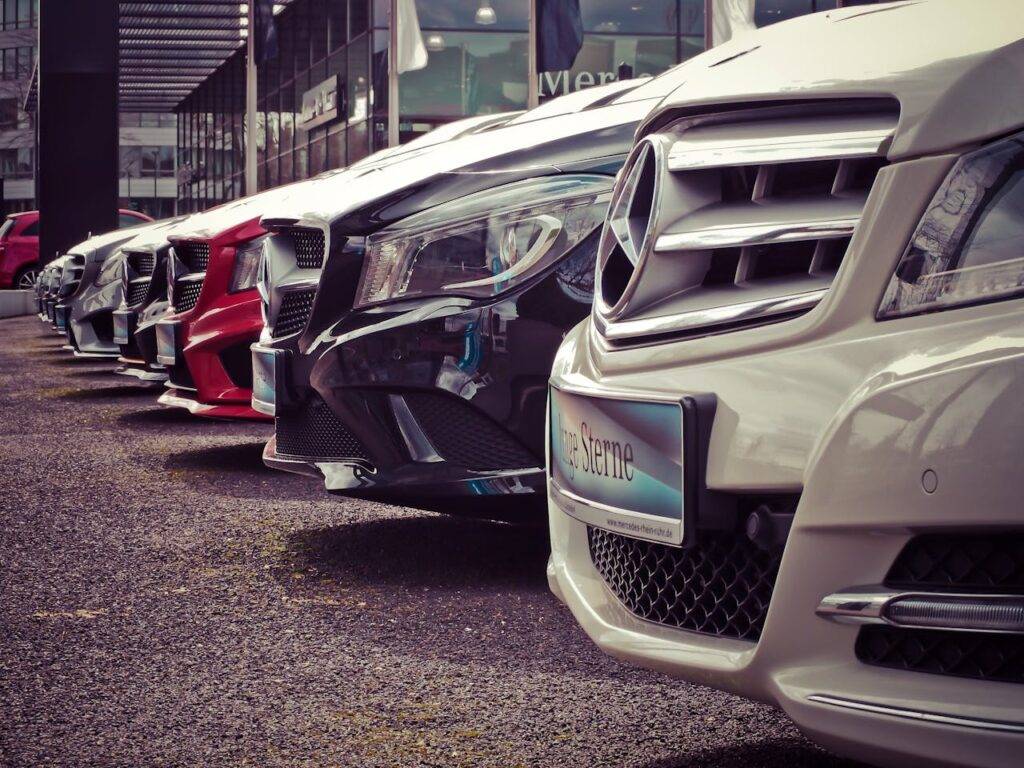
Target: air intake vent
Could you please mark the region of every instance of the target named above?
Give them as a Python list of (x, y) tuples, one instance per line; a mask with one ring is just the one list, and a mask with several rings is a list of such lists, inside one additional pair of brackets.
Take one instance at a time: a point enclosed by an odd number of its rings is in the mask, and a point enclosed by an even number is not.
[(899, 114), (892, 103), (870, 100), (863, 103), (835, 103), (803, 107), (775, 107), (682, 120), (662, 133), (645, 137), (632, 152), (615, 192), (599, 251), (598, 327), (611, 342), (625, 344), (661, 337), (682, 337), (718, 333), (767, 322), (776, 322), (807, 311), (822, 299), (841, 265), (875, 177), (886, 161), (884, 155)]
[(283, 337), (298, 332), (304, 328), (311, 312), (316, 291), (316, 286), (299, 290), (293, 290), (283, 294), (281, 307), (275, 319), (272, 330), (272, 337)]
[(203, 284), (203, 280), (179, 280), (175, 283), (174, 290), (174, 308), (175, 312), (184, 312), (190, 310), (195, 307), (202, 289)]
[(178, 258), (186, 267), (189, 273), (205, 272), (209, 266), (210, 248), (207, 242), (181, 241), (174, 244), (174, 251)]
[(281, 455), (317, 459), (367, 459), (367, 453), (360, 442), (319, 396), (314, 395), (296, 411), (284, 413), (276, 419), (275, 431), (277, 452)]
[(916, 536), (908, 542), (893, 565), (886, 579), (886, 584), (892, 588), (912, 590), (963, 591), (998, 594), (1024, 594), (1024, 532), (1005, 532), (996, 534), (984, 533), (927, 534)]
[(304, 269), (322, 269), (325, 252), (325, 240), (324, 233), (320, 230), (308, 228), (298, 228), (290, 230), (294, 245), (295, 257), (297, 266)]
[(127, 253), (126, 259), (129, 267), (137, 276), (146, 277), (152, 276), (155, 270), (156, 262), (156, 254), (152, 252), (139, 251)]

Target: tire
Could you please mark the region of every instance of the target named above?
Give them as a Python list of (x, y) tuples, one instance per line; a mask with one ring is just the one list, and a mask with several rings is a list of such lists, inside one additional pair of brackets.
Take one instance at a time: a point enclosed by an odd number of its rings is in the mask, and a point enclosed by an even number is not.
[(12, 282), (12, 288), (25, 290), (30, 289), (34, 289), (37, 276), (40, 268), (35, 264), (20, 268), (16, 274)]

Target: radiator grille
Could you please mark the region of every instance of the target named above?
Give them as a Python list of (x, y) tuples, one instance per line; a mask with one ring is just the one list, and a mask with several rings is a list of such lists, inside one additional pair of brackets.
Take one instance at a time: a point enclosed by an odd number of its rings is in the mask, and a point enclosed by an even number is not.
[(152, 276), (155, 270), (157, 257), (155, 253), (142, 251), (127, 252), (126, 259), (129, 268), (139, 276)]
[(195, 307), (202, 289), (203, 284), (203, 280), (180, 280), (175, 284), (174, 293), (174, 308), (175, 312), (184, 312), (190, 310)]
[(863, 662), (875, 666), (983, 680), (1024, 683), (1024, 637), (1017, 635), (970, 632), (957, 632), (945, 630), (905, 629), (883, 626), (862, 627), (856, 642), (856, 655)]
[(543, 466), (543, 461), (537, 458), (502, 427), (469, 403), (457, 397), (428, 392), (419, 392), (402, 395), (411, 412), (437, 453), (448, 462), (472, 470), (496, 470), (525, 469)]
[(314, 395), (296, 410), (284, 413), (276, 418), (275, 432), (277, 452), (282, 455), (304, 458), (329, 459), (368, 459), (367, 453), (360, 442), (319, 396)]
[(321, 269), (323, 264), (325, 249), (325, 237), (323, 232), (317, 229), (295, 228), (290, 231), (294, 245), (296, 263), (300, 268), (309, 269)]
[(130, 307), (134, 307), (144, 302), (149, 292), (150, 282), (149, 278), (144, 280), (133, 281), (128, 284), (126, 296), (126, 304)]
[(174, 251), (178, 258), (186, 267), (189, 273), (205, 272), (209, 266), (210, 248), (207, 242), (187, 241), (179, 241), (174, 246)]
[(995, 534), (930, 534), (917, 536), (907, 543), (890, 570), (886, 580), (887, 585), (894, 588), (943, 590), (947, 589), (1005, 593), (1024, 593), (1024, 534), (1017, 532), (1006, 532)]
[(644, 620), (699, 633), (755, 641), (761, 636), (783, 551), (764, 551), (745, 538), (732, 535), (701, 533), (696, 546), (686, 549), (643, 541), (588, 526), (588, 537), (592, 561), (609, 588), (630, 612)]
[(316, 292), (316, 286), (299, 290), (293, 290), (283, 294), (282, 298), (281, 307), (275, 319), (272, 330), (272, 337), (283, 337), (302, 330), (305, 326), (311, 312)]
[(724, 115), (684, 120), (638, 143), (626, 165), (612, 201), (598, 253), (598, 328), (613, 343), (632, 343), (649, 337), (706, 335), (786, 319), (810, 310), (821, 300), (841, 266), (865, 202), (880, 169), (886, 164), (884, 154), (898, 114), (890, 103), (869, 100), (862, 104), (836, 103), (794, 108), (769, 107)]

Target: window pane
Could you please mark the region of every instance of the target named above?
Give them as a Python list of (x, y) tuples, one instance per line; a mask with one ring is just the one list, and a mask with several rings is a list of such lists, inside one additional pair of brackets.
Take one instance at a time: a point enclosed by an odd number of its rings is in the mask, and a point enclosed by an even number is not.
[(619, 65), (624, 64), (630, 68), (633, 76), (655, 75), (666, 70), (676, 63), (676, 36), (653, 37), (605, 36), (586, 34), (582, 48), (576, 59), (573, 69), (569, 73), (553, 72), (541, 72), (541, 92), (543, 96), (559, 95), (617, 80)]
[(346, 132), (343, 127), (330, 134), (328, 138), (328, 157), (327, 162), (329, 168), (339, 168), (347, 166)]
[(120, 177), (137, 178), (141, 177), (142, 161), (140, 147), (128, 147), (122, 146), (120, 149)]
[(349, 5), (349, 38), (351, 39), (368, 30), (369, 23), (369, 0), (350, 0)]
[(347, 10), (348, 0), (327, 0), (327, 14), (329, 34), (329, 46), (332, 51), (344, 44), (347, 40)]
[(620, 0), (587, 0), (581, 4), (584, 32), (615, 33), (663, 33), (676, 30), (677, 0), (631, 0), (627, 3)]
[(427, 66), (423, 69), (402, 74), (400, 85), (400, 114), (409, 116), (457, 117), (506, 111), (525, 108), (527, 98), (527, 35), (518, 33), (443, 32), (433, 44), (437, 49), (430, 52)]
[[(483, 4), (480, 0), (447, 0), (441, 3), (434, 0), (420, 0), (416, 4), (418, 17), (422, 28), (459, 28), (476, 29), (481, 26), (477, 21), (478, 15)], [(491, 0), (488, 4), (493, 11), (494, 23), (486, 26), (495, 31), (526, 31), (529, 3), (522, 0)], [(584, 0), (581, 4), (585, 24), (587, 19), (588, 7), (595, 4), (595, 0)], [(605, 4), (617, 6), (622, 4), (622, 0), (596, 0), (600, 4)], [(374, 22), (380, 26), (387, 26), (386, 5), (383, 18), (378, 19)], [(675, 0), (661, 0), (674, 6)]]
[(368, 114), (369, 85), (368, 80), (368, 36), (364, 35), (349, 46), (347, 53), (347, 74), (348, 118), (353, 121), (364, 119)]

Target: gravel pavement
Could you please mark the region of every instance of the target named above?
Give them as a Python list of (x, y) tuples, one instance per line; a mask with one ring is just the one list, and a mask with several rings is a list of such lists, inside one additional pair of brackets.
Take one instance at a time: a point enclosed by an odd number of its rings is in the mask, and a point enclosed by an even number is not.
[(597, 651), (546, 587), (544, 531), (462, 520), (327, 496), (316, 481), (264, 469), (260, 457), (268, 426), (205, 421), (156, 405), (154, 390), (110, 373), (110, 362), (73, 359), (58, 336), (32, 317), (0, 321), (0, 745), (0, 766), (643, 766), (658, 767), (850, 766), (805, 741), (784, 715), (768, 707), (620, 664)]

